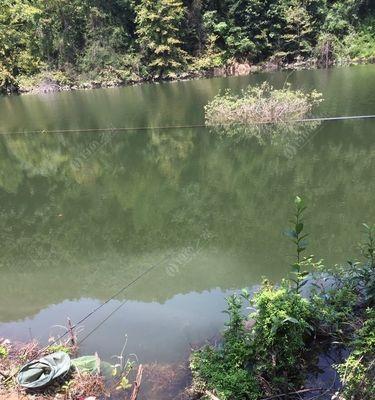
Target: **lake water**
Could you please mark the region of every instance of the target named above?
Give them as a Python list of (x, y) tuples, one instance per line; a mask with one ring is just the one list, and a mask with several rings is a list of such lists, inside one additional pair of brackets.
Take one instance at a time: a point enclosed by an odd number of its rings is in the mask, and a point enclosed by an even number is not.
[[(324, 122), (290, 147), (290, 143), (261, 143), (256, 138), (246, 140), (224, 139), (205, 128), (156, 129), (132, 131), (110, 131), (118, 127), (161, 127), (204, 124), (203, 106), (221, 89), (230, 88), (238, 92), (250, 83), (268, 81), (276, 87), (282, 87), (287, 79), (295, 87), (320, 90), (325, 100), (314, 113), (319, 116), (366, 115), (375, 112), (375, 65), (330, 70), (266, 73), (242, 77), (222, 78), (119, 88), (0, 98), (0, 203), (1, 239), (0, 276), (0, 336), (26, 340), (33, 337), (43, 341), (64, 331), (56, 325), (65, 325), (67, 316), (75, 323), (149, 268), (154, 267), (83, 323), (81, 339), (93, 331), (81, 346), (81, 353), (98, 352), (105, 360), (120, 352), (127, 334), (127, 353), (135, 353), (141, 363), (174, 363), (186, 358), (191, 347), (216, 335), (225, 320), (225, 296), (235, 290), (258, 285), (264, 276), (276, 282), (285, 276), (293, 249), (282, 233), (287, 226), (295, 194), (304, 196), (308, 205), (306, 226), (310, 234), (309, 252), (331, 264), (360, 257), (356, 245), (361, 237), (361, 222), (375, 222), (375, 120)], [(49, 133), (48, 130), (73, 130), (66, 133)], [(76, 132), (77, 129), (98, 129), (94, 132)]]

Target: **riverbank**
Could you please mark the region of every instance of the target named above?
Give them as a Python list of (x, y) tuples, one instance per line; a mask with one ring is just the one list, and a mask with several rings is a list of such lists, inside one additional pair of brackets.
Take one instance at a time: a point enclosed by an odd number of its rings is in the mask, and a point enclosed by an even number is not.
[(375, 64), (375, 57), (359, 58), (337, 62), (324, 66), (315, 59), (304, 60), (300, 59), (292, 63), (286, 63), (272, 59), (258, 64), (253, 64), (246, 62), (233, 62), (221, 67), (215, 67), (205, 70), (191, 70), (160, 79), (144, 78), (132, 73), (125, 79), (119, 76), (114, 69), (110, 69), (103, 71), (104, 78), (100, 75), (95, 79), (88, 80), (83, 77), (66, 74), (61, 71), (45, 71), (33, 76), (21, 76), (19, 80), (19, 94), (43, 94), (64, 91), (83, 90), (101, 88), (108, 88), (129, 86), (150, 83), (192, 80), (206, 78), (237, 76), (246, 76), (254, 73), (267, 72), (272, 72), (280, 70), (288, 70), (292, 71), (297, 70), (315, 69), (370, 64)]
[[(170, 400), (174, 399), (187, 400), (191, 398), (189, 392), (186, 388), (190, 386), (191, 378), (187, 361), (176, 364), (161, 364), (155, 363), (141, 364), (125, 354), (119, 355), (112, 364), (101, 360), (98, 355), (79, 357), (79, 350), (77, 346), (71, 343), (70, 339), (53, 344), (44, 347), (35, 340), (26, 343), (22, 343), (0, 338), (0, 400), (97, 400), (107, 398), (119, 400), (136, 400), (141, 394), (154, 400)], [(68, 372), (37, 389), (28, 389), (22, 386), (18, 380), (18, 373), (24, 365), (52, 354), (56, 356), (57, 352), (64, 352), (70, 357), (71, 366)]]
[[(374, 7), (369, 1), (353, 0), (342, 3), (336, 0), (329, 2), (321, 0), (315, 2), (303, 4), (290, 0), (273, 0), (256, 6), (243, 3), (234, 5), (230, 2), (205, 4), (175, 0), (165, 3), (161, 1), (104, 5), (85, 0), (59, 8), (41, 1), (34, 1), (30, 7), (26, 0), (2, 4), (1, 15), (0, 49), (4, 49), (0, 66), (0, 91), (4, 93), (19, 92), (21, 75), (31, 77), (45, 70), (85, 75), (85, 81), (79, 85), (108, 86), (112, 80), (125, 82), (138, 81), (134, 74), (143, 79), (149, 77), (174, 79), (180, 72), (194, 69), (199, 74), (204, 70), (225, 66), (235, 60), (250, 60), (255, 63), (274, 59), (292, 62), (298, 59), (318, 58), (323, 65), (328, 66), (335, 60), (359, 57), (375, 57)], [(77, 85), (77, 80), (73, 79), (72, 87)]]
[[(345, 266), (325, 267), (321, 261), (314, 261), (313, 256), (301, 257), (306, 248), (306, 234), (304, 228), (303, 214), (306, 207), (301, 199), (296, 197), (293, 227), (286, 232), (295, 245), (296, 257), (291, 266), (291, 275), (277, 286), (265, 280), (259, 291), (253, 297), (246, 289), (227, 298), (227, 312), (229, 319), (220, 345), (209, 345), (192, 353), (191, 366), (193, 377), (193, 390), (204, 399), (236, 400), (245, 399), (256, 400), (290, 398), (312, 398), (346, 400), (372, 400), (375, 395), (375, 312), (374, 308), (375, 292), (375, 227), (364, 226), (366, 237), (360, 248), (365, 262), (350, 262)], [(327, 356), (325, 366), (319, 363), (323, 356)], [(255, 310), (246, 316), (244, 309)]]

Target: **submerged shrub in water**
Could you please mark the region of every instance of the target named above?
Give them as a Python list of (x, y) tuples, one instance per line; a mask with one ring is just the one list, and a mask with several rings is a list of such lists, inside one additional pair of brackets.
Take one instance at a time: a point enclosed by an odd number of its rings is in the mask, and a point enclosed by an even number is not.
[(205, 112), (206, 124), (210, 126), (238, 124), (257, 124), (296, 121), (307, 117), (315, 105), (319, 104), (322, 100), (322, 95), (314, 90), (310, 93), (306, 93), (300, 90), (292, 90), (290, 84), (281, 89), (275, 89), (267, 83), (263, 83), (262, 85), (253, 87), (249, 86), (247, 89), (243, 90), (240, 96), (233, 94), (230, 90), (218, 95), (210, 102), (205, 106)]

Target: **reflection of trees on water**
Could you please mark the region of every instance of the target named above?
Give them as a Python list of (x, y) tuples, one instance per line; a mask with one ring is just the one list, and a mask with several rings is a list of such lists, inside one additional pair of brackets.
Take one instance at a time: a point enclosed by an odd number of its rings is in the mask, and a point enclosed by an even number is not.
[[(162, 230), (167, 233), (166, 225), (175, 222), (173, 234), (166, 239), (175, 241), (175, 230), (181, 222), (184, 237), (197, 235), (200, 230), (195, 230), (193, 225), (226, 225), (237, 213), (255, 211), (254, 218), (258, 215), (257, 203), (251, 206), (251, 200), (259, 199), (262, 204), (264, 194), (280, 189), (280, 180), (275, 180), (275, 174), (284, 180), (282, 185), (291, 191), (305, 184), (326, 181), (324, 188), (328, 193), (347, 181), (345, 172), (339, 180), (336, 172), (343, 168), (340, 160), (353, 163), (352, 168), (364, 175), (360, 165), (371, 163), (371, 156), (354, 162), (358, 153), (366, 148), (352, 148), (349, 156), (341, 144), (328, 143), (324, 151), (314, 152), (311, 146), (304, 149), (303, 164), (297, 169), (293, 160), (289, 162), (276, 147), (259, 147), (255, 142), (234, 144), (230, 141), (216, 141), (203, 133), (179, 132), (140, 134), (113, 137), (112, 141), (85, 160), (79, 169), (74, 168), (70, 160), (80, 157), (93, 139), (87, 135), (46, 136), (8, 137), (2, 142), (2, 169), (11, 173), (2, 175), (1, 185), (5, 191), (13, 192), (14, 206), (19, 207), (28, 202), (28, 208), (22, 215), (22, 219), (32, 218), (34, 212), (45, 210), (42, 214), (46, 221), (38, 222), (38, 231), (43, 224), (56, 224), (52, 217), (64, 212), (63, 224), (67, 217), (73, 221), (82, 220), (78, 230), (84, 228), (91, 212), (90, 231), (95, 225), (95, 219), (105, 220), (100, 229), (108, 225), (109, 242), (113, 243), (121, 239), (125, 229), (119, 229), (119, 238), (111, 240), (116, 231), (113, 226), (116, 214), (128, 222), (127, 228), (144, 234), (142, 240), (151, 245), (147, 238)], [(12, 194), (9, 193), (3, 197), (13, 204)], [(319, 181), (315, 175), (320, 168), (321, 174)], [(302, 160), (297, 153), (295, 162)], [(356, 184), (360, 185), (364, 179), (358, 179)], [(325, 165), (317, 162), (322, 157)], [(326, 182), (331, 173), (332, 182)], [(265, 211), (272, 205), (264, 205)], [(218, 237), (225, 235), (225, 229)], [(331, 164), (333, 168), (327, 168), (327, 164)]]
[(375, 164), (375, 157), (366, 134), (373, 125), (341, 123), (334, 129), (325, 127), (291, 158), (286, 158), (280, 144), (262, 145), (255, 139), (236, 142), (226, 137), (220, 139), (205, 130), (193, 130), (115, 134), (102, 146), (92, 146), (99, 136), (86, 134), (3, 136), (0, 143), (1, 239), (2, 246), (0, 292), (10, 303), (21, 304), (20, 293), (34, 298), (41, 307), (61, 299), (83, 296), (105, 298), (125, 280), (139, 272), (138, 266), (160, 259), (171, 249), (175, 251), (193, 245), (205, 229), (211, 233), (211, 239), (186, 271), (177, 276), (173, 282), (165, 282), (165, 273), (153, 277), (154, 294), (146, 287), (131, 293), (134, 298), (163, 301), (176, 293), (220, 287), (225, 288), (243, 286), (244, 278), (257, 280), (262, 275), (281, 277), (287, 261), (288, 248), (280, 233), (287, 223), (291, 207), (291, 199), (296, 193), (305, 194), (309, 206), (308, 229), (311, 233), (311, 251), (335, 261), (345, 260), (359, 237), (360, 222), (373, 220), (375, 210), (367, 195), (375, 189), (372, 174)]
[(319, 121), (312, 121), (300, 122), (291, 121), (284, 122), (257, 124), (233, 124), (214, 126), (209, 128), (210, 132), (220, 136), (230, 138), (237, 142), (242, 142), (247, 140), (256, 139), (260, 145), (274, 146), (283, 154), (288, 158), (293, 158), (297, 153), (300, 150), (316, 135), (321, 124)]

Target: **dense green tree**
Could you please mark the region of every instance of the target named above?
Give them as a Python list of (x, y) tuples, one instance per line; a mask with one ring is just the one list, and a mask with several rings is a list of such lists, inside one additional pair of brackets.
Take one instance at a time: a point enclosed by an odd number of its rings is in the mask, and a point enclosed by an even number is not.
[(284, 12), (285, 24), (285, 28), (282, 37), (284, 44), (285, 53), (289, 58), (294, 59), (298, 56), (306, 57), (311, 54), (313, 41), (316, 35), (313, 28), (313, 16), (308, 11), (305, 4), (298, 0), (292, 0), (285, 8)]
[(280, 46), (280, 40), (284, 23), (283, 16), (283, 1), (279, 0), (247, 0), (241, 2), (246, 3), (242, 8), (231, 9), (236, 10), (236, 20), (243, 26), (247, 36), (253, 40), (254, 44), (254, 50), (252, 54), (252, 58), (255, 62), (269, 56), (276, 51), (277, 51)]
[(359, 12), (363, 3), (366, 1), (360, 0), (333, 0), (329, 6), (327, 15), (325, 23), (325, 30), (331, 33), (342, 35), (348, 32), (351, 26), (358, 22)]
[(64, 69), (75, 64), (78, 56), (81, 52), (84, 46), (84, 30), (89, 9), (87, 1), (77, 0), (39, 0), (43, 7), (43, 17), (40, 22), (41, 22), (39, 30), (40, 38), (40, 48), (42, 57), (47, 60), (49, 64), (60, 69)]
[(275, 54), (287, 56), (291, 60), (297, 55), (305, 56), (310, 54), (318, 32), (318, 28), (322, 23), (323, 11), (325, 7), (325, 0), (228, 0), (220, 10), (206, 11), (207, 22), (206, 29), (219, 37), (219, 44), (231, 57), (248, 59), (252, 61), (259, 61)]
[[(325, 65), (330, 65), (335, 58), (374, 57), (375, 37), (371, 28), (375, 20), (375, 4), (373, 0), (38, 0), (1, 0), (0, 5), (0, 92), (10, 92), (16, 90), (22, 80), (32, 76), (32, 85), (49, 77), (60, 83), (65, 83), (91, 80), (123, 82), (145, 78), (171, 78), (188, 67), (192, 70), (207, 70), (237, 61), (261, 62), (273, 58), (286, 62), (293, 62), (298, 56), (307, 59), (315, 55)], [(343, 43), (350, 43), (350, 51), (345, 49)]]
[(117, 0), (109, 2), (101, 0), (95, 1), (91, 1), (86, 20), (85, 34), (84, 38), (85, 42), (85, 47), (82, 59), (80, 61), (80, 67), (83, 72), (90, 72), (91, 75), (96, 76), (104, 69), (121, 69), (124, 63), (124, 59), (123, 55), (132, 50), (132, 36), (134, 36), (134, 10), (128, 0)]
[(35, 35), (31, 35), (30, 32), (35, 31), (37, 26), (37, 21), (42, 11), (26, 0), (2, 0), (0, 3), (0, 92), (11, 92), (17, 90), (17, 76), (21, 73), (32, 73), (37, 70), (40, 62), (38, 55), (34, 52), (36, 41)]
[(183, 68), (186, 58), (186, 53), (182, 48), (180, 28), (186, 14), (186, 11), (181, 1), (177, 0), (142, 0), (136, 8), (137, 39), (145, 62), (150, 72), (157, 77), (167, 77)]

